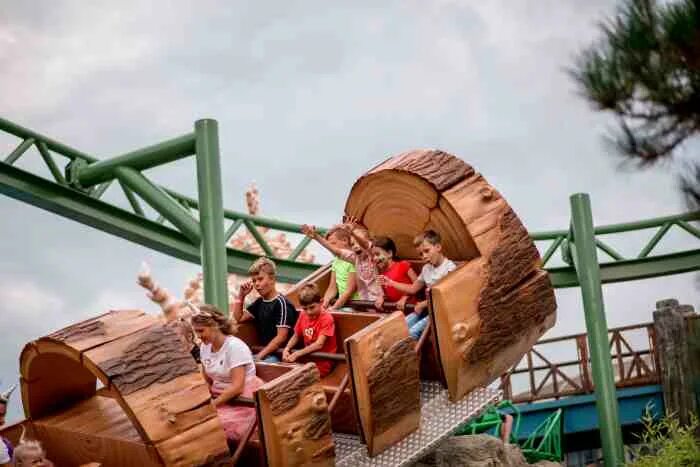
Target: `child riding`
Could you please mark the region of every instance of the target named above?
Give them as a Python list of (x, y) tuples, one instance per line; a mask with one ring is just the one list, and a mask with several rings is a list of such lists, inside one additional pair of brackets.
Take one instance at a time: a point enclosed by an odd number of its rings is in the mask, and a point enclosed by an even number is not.
[[(380, 279), (384, 287), (392, 287), (407, 294), (414, 295), (425, 288), (426, 294), (436, 282), (450, 272), (456, 269), (456, 265), (443, 254), (440, 234), (432, 230), (428, 230), (415, 238), (414, 243), (425, 263), (418, 278), (410, 285), (393, 280), (385, 275)], [(429, 317), (426, 312), (428, 304), (426, 299), (416, 304), (414, 311), (406, 317), (412, 339), (418, 340), (427, 325)]]
[[(309, 354), (315, 352), (336, 353), (336, 345), (335, 326), (333, 316), (322, 306), (320, 293), (315, 284), (306, 284), (300, 290), (298, 296), (302, 311), (295, 327), (293, 335), (285, 347), (283, 354), (283, 361), (292, 363)], [(315, 358), (314, 362), (319, 370), (321, 378), (325, 376), (331, 372), (334, 362)], [(294, 348), (301, 338), (304, 348), (295, 351)]]
[[(283, 295), (276, 290), (276, 266), (270, 259), (262, 257), (255, 261), (249, 270), (250, 280), (245, 282), (240, 286), (238, 299), (233, 302), (233, 316), (238, 323), (253, 319), (258, 333), (264, 346), (255, 357), (255, 359), (270, 362), (280, 362), (275, 352), (284, 347), (290, 336), (297, 320), (297, 313), (293, 304)], [(260, 296), (244, 310), (243, 304), (246, 297), (254, 287)]]

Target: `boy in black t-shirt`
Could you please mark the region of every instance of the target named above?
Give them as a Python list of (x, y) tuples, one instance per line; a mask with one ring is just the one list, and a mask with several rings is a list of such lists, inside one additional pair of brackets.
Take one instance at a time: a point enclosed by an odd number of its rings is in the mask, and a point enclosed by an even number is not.
[[(291, 336), (297, 319), (297, 312), (293, 304), (284, 296), (276, 291), (276, 266), (270, 259), (264, 257), (255, 261), (249, 269), (250, 280), (245, 282), (240, 286), (238, 299), (233, 302), (233, 313), (237, 322), (243, 322), (254, 318), (257, 331), (264, 347), (254, 358), (268, 362), (279, 362), (280, 360), (274, 352), (284, 347)], [(243, 310), (243, 304), (246, 296), (254, 289), (259, 293), (260, 297)]]

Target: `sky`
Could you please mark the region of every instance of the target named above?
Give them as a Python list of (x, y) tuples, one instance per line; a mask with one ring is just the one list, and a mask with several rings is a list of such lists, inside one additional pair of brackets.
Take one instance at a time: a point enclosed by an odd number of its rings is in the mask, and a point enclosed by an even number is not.
[[(219, 123), (225, 207), (244, 211), (244, 191), (254, 180), (262, 193), (261, 208), (265, 216), (328, 226), (340, 219), (347, 194), (355, 179), (384, 158), (413, 148), (438, 148), (457, 155), (480, 171), (506, 198), (531, 232), (568, 227), (570, 193), (589, 192), (597, 225), (682, 213), (686, 209), (676, 187), (673, 163), (640, 172), (623, 166), (602, 140), (613, 122), (584, 101), (567, 72), (577, 53), (597, 37), (596, 21), (614, 11), (614, 1), (534, 0), (476, 2), (455, 0), (369, 2), (281, 1), (80, 2), (27, 0), (0, 2), (0, 111), (3, 117), (103, 159), (190, 132), (197, 118), (216, 118)], [(17, 380), (19, 351), (26, 342), (74, 322), (118, 307), (157, 311), (134, 282), (142, 261), (148, 261), (159, 283), (179, 294), (198, 268), (5, 197), (0, 199), (0, 387)], [(698, 306), (697, 279), (691, 274), (603, 287), (609, 327), (651, 320), (655, 300), (671, 297)], [(548, 337), (585, 331), (580, 289), (557, 290), (559, 321)], [(183, 193), (196, 194), (195, 167), (190, 159), (148, 172), (153, 179)], [(674, 231), (658, 250), (698, 247), (697, 241)], [(653, 232), (612, 243), (624, 253), (633, 254)], [(0, 135), (0, 154), (9, 154), (18, 141)], [(38, 153), (27, 153), (18, 166), (39, 168)], [(10, 420), (21, 416), (17, 396), (10, 410)], [(106, 197), (125, 203), (110, 191)]]

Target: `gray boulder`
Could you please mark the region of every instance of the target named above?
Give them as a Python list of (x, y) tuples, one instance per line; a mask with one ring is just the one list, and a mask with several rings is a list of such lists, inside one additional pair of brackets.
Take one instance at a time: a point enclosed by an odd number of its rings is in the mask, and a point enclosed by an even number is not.
[[(510, 444), (505, 444), (499, 439), (489, 435), (482, 434), (467, 436), (457, 436), (449, 438), (444, 442), (432, 453), (417, 463), (415, 467), (455, 467), (460, 466), (483, 467), (516, 467), (529, 466), (518, 447)], [(552, 467), (561, 465), (553, 462), (540, 462), (534, 465), (542, 467)]]

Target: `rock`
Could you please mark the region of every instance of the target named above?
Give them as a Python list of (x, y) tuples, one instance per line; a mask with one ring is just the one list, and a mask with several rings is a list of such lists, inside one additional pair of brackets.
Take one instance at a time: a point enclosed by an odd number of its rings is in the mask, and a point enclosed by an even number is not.
[(419, 462), (416, 466), (438, 466), (442, 467), (453, 466), (493, 467), (519, 467), (528, 465), (517, 446), (508, 445), (504, 446), (503, 442), (499, 439), (489, 435), (482, 434), (469, 436), (458, 436), (452, 437), (443, 442), (437, 450)]
[[(479, 435), (463, 436), (452, 437), (443, 442), (435, 451), (418, 462), (414, 467), (437, 467), (460, 466), (483, 467), (516, 467), (529, 466), (518, 446), (510, 444), (505, 444), (498, 438), (484, 434)], [(557, 463), (546, 461), (542, 461), (534, 465), (542, 467), (552, 467), (562, 465)]]

